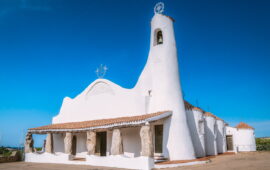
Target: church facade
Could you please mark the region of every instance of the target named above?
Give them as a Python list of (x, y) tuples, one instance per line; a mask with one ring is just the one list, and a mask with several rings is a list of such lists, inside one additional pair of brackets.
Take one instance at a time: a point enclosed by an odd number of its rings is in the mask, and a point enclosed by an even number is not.
[[(26, 136), (25, 149), (25, 161), (30, 162), (58, 163), (73, 164), (80, 164), (137, 169), (150, 169), (155, 167), (155, 163), (164, 161), (181, 160), (190, 160), (211, 155), (215, 155), (229, 151), (252, 151), (256, 150), (254, 134), (253, 128), (249, 126), (229, 127), (223, 120), (212, 114), (190, 104), (183, 99), (180, 80), (177, 51), (174, 33), (173, 19), (157, 11), (151, 21), (151, 36), (149, 56), (146, 64), (134, 88), (130, 89), (123, 88), (106, 79), (98, 79), (91, 83), (83, 92), (73, 99), (68, 97), (64, 98), (62, 106), (58, 115), (52, 118), (52, 124), (50, 125), (29, 129)], [(34, 153), (32, 134), (47, 134), (44, 153)], [(245, 142), (241, 136), (245, 136)]]

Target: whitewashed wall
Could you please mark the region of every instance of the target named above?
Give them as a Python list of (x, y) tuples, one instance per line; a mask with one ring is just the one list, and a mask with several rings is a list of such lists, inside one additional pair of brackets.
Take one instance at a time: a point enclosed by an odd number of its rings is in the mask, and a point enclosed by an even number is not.
[(126, 89), (119, 86), (115, 84), (108, 80), (102, 79), (97, 79), (92, 83), (79, 95), (73, 99), (66, 97), (64, 100), (59, 114), (53, 118), (53, 123), (75, 122), (79, 121), (94, 120), (99, 119), (120, 117), (127, 116), (132, 116), (136, 115), (145, 114), (145, 96), (132, 89)]
[(206, 120), (205, 123), (205, 139), (206, 151), (206, 155), (217, 155), (217, 151), (216, 136), (217, 127), (216, 126), (216, 119), (212, 117), (208, 116), (206, 116), (205, 119)]
[(75, 133), (74, 136), (75, 134), (77, 138), (76, 151), (76, 156), (81, 157), (85, 157), (86, 153), (87, 155), (86, 140), (86, 133)]
[(226, 126), (226, 135), (233, 135), (234, 150), (235, 152), (248, 151), (256, 151), (256, 145), (254, 131), (253, 129), (239, 129), (232, 127)]
[(226, 138), (225, 129), (225, 125), (223, 120), (216, 120), (217, 128), (217, 151), (218, 153), (222, 153), (226, 152)]
[(64, 153), (65, 152), (64, 147), (64, 140), (65, 134), (63, 133), (59, 133), (57, 134), (53, 134), (53, 142), (54, 152)]
[(255, 140), (254, 131), (253, 129), (237, 129), (236, 138), (237, 144), (237, 149), (239, 152), (244, 151), (256, 151), (256, 144)]
[[(170, 160), (179, 160), (194, 159), (195, 155), (190, 133), (188, 128), (187, 121), (182, 94), (178, 64), (178, 60), (172, 19), (166, 16), (158, 14), (155, 14), (151, 22), (151, 34), (150, 51), (146, 65), (138, 81), (135, 88), (138, 89), (144, 94), (151, 90), (151, 97), (149, 103), (149, 112), (156, 112), (162, 110), (171, 110), (173, 113), (171, 117), (164, 122), (164, 129), (168, 129), (168, 133), (166, 136), (167, 146), (166, 146)], [(161, 30), (163, 35), (163, 44), (159, 45), (154, 45), (155, 38), (157, 30)]]
[[(160, 14), (155, 14), (151, 22), (151, 36), (150, 49), (148, 59), (144, 69), (135, 87), (131, 89), (126, 89), (119, 86), (108, 80), (102, 79), (98, 79), (89, 85), (83, 92), (73, 99), (66, 97), (64, 100), (59, 114), (53, 118), (53, 123), (59, 123), (90, 120), (127, 116), (131, 116), (168, 110), (172, 111), (172, 117), (165, 121), (164, 128), (166, 130), (166, 134), (164, 134), (164, 139), (166, 146), (164, 150), (165, 154), (172, 160), (179, 160), (194, 159), (195, 157), (194, 149), (192, 144), (190, 132), (188, 128), (182, 93), (179, 76), (178, 60), (174, 33), (173, 22), (171, 18)], [(154, 45), (155, 38), (157, 30), (161, 30), (163, 35), (163, 44), (158, 45)], [(152, 94), (148, 94), (150, 90)]]
[(187, 115), (187, 119), (191, 135), (192, 139), (192, 141), (195, 151), (196, 157), (203, 157), (206, 155), (205, 152), (205, 134), (204, 119), (203, 114), (201, 111), (197, 110), (186, 110)]
[(236, 128), (228, 126), (225, 127), (226, 131), (226, 135), (232, 135), (233, 145), (233, 150), (232, 151), (236, 152), (237, 150), (236, 151), (237, 146), (236, 148), (237, 144), (237, 133), (236, 135), (237, 129)]

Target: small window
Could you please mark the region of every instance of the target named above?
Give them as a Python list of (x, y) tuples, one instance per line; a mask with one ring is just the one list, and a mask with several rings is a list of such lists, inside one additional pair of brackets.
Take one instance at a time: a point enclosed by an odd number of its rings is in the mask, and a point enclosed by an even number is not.
[(158, 28), (155, 32), (154, 43), (154, 45), (158, 45), (163, 44), (163, 35), (161, 30), (159, 29)]

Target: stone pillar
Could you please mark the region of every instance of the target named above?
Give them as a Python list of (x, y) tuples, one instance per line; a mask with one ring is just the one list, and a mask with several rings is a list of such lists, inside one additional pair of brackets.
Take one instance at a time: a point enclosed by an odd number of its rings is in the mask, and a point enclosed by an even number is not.
[(46, 141), (45, 146), (45, 152), (49, 153), (53, 153), (53, 134), (51, 133), (47, 133)]
[(96, 132), (92, 131), (87, 131), (87, 136), (86, 145), (88, 152), (89, 155), (93, 155), (95, 154), (96, 138)]
[(140, 130), (141, 144), (141, 156), (153, 157), (153, 143), (151, 130), (150, 125), (145, 125), (143, 126), (142, 126)]
[(64, 140), (64, 146), (66, 155), (67, 154), (72, 154), (72, 133), (70, 132), (66, 132)]
[(24, 147), (25, 153), (32, 153), (34, 151), (33, 148), (34, 142), (32, 136), (32, 134), (31, 133), (27, 133), (25, 140), (25, 149)]
[(120, 129), (113, 129), (112, 140), (111, 151), (111, 155), (119, 155), (123, 154), (123, 146), (122, 137)]

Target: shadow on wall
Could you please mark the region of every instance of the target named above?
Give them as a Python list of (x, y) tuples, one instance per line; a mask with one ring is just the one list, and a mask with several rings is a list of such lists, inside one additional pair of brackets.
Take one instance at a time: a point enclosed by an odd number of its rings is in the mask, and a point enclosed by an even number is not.
[(205, 135), (206, 134), (205, 138), (206, 150), (206, 156), (216, 155), (215, 150), (215, 139), (214, 132), (213, 134), (211, 130), (206, 124), (205, 127), (205, 133), (206, 131)]
[[(188, 115), (187, 116), (188, 121), (189, 123), (187, 124), (191, 126), (189, 127), (190, 133), (192, 137), (192, 141), (195, 151), (196, 157), (203, 157), (201, 156), (206, 154), (205, 153), (204, 147), (201, 142), (200, 140), (200, 136), (201, 136), (198, 132), (196, 124), (197, 122), (195, 120), (194, 116)], [(189, 114), (193, 114), (191, 110)]]
[(225, 143), (224, 142), (224, 138), (222, 134), (218, 129), (217, 132), (217, 143), (216, 141), (217, 145), (217, 152), (219, 153), (223, 153), (224, 151), (223, 152), (223, 147)]

